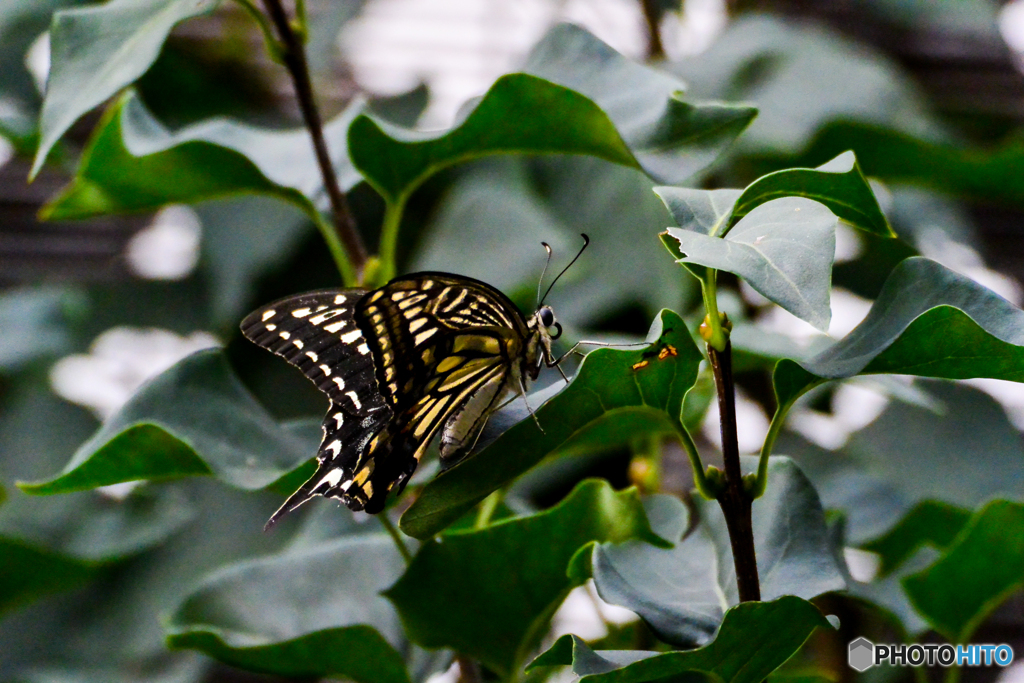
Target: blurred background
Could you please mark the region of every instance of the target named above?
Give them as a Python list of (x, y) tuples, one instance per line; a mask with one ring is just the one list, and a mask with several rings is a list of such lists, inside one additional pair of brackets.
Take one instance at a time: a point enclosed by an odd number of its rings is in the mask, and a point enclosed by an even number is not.
[[(1024, 2), (904, 0), (684, 0), (307, 0), (311, 31), (308, 49), (317, 97), (326, 119), (362, 95), (376, 114), (404, 126), (430, 130), (452, 127), (464, 102), (483, 93), (496, 77), (521, 67), (534, 44), (558, 21), (578, 22), (624, 55), (680, 77), (691, 98), (753, 103), (761, 113), (728, 154), (690, 183), (701, 188), (739, 187), (779, 167), (818, 165), (853, 148), (900, 240), (881, 241), (839, 226), (830, 336), (840, 339), (862, 319), (894, 264), (920, 253), (974, 278), (1019, 305), (1024, 274), (1024, 139)], [(319, 417), (325, 401), (297, 372), (241, 339), (236, 324), (249, 310), (276, 297), (340, 283), (318, 232), (298, 210), (269, 198), (241, 197), (135, 215), (74, 222), (39, 222), (36, 213), (68, 183), (100, 109), (77, 122), (34, 183), (27, 183), (49, 58), (47, 27), (53, 10), (77, 4), (58, 0), (6, 0), (0, 4), (0, 481), (13, 508), (13, 481), (45, 478), (63, 467), (79, 445), (145, 381), (197, 349), (223, 345), (250, 389), (281, 419)], [(562, 264), (577, 250), (579, 232), (590, 234), (593, 245), (550, 295), (568, 338), (641, 338), (660, 307), (692, 316), (700, 300), (694, 281), (671, 260), (655, 236), (672, 222), (645, 175), (594, 159), (509, 157), (469, 163), (443, 172), (416, 191), (402, 228), (400, 271), (445, 270), (485, 279), (530, 311), (547, 240)], [(918, 382), (860, 379), (813, 391), (794, 412), (776, 451), (794, 455), (813, 480), (827, 508), (845, 511), (850, 545), (879, 535), (916, 501), (929, 496), (974, 508), (997, 483), (1023, 490), (1024, 386), (995, 381)], [(188, 482), (156, 548), (131, 547), (112, 521), (95, 537), (128, 559), (103, 576), (107, 585), (13, 606), (0, 623), (0, 679), (58, 680), (42, 672), (90, 651), (98, 668), (113, 650), (142, 656), (160, 643), (159, 622), (135, 620), (165, 611), (198, 575), (233, 559), (276, 550), (282, 540), (258, 533), (277, 497), (230, 492), (212, 482)], [(240, 6), (226, 2), (215, 13), (179, 25), (137, 89), (154, 115), (172, 129), (219, 115), (279, 129), (301, 125), (290, 79), (263, 51), (262, 39)], [(830, 340), (735, 281), (726, 278), (720, 304), (736, 322), (741, 450), (758, 451), (774, 405), (768, 376), (774, 358), (807, 356)], [(100, 506), (130, 494), (126, 485), (77, 502), (31, 501), (0, 520), (0, 533), (54, 548), (56, 538), (70, 537), (66, 505)], [(994, 619), (987, 642), (1009, 642), (1024, 653), (1024, 604), (1018, 595)], [(349, 194), (358, 225), (373, 246), (383, 205), (364, 183)], [(631, 480), (629, 453), (604, 455), (586, 467), (624, 486)], [(691, 476), (681, 453), (666, 454), (663, 488), (684, 492)], [(63, 633), (67, 605), (91, 615), (67, 642), (51, 643), (41, 633)], [(528, 491), (542, 505), (567, 489), (553, 476)], [(710, 405), (699, 440), (706, 451), (715, 449), (718, 416)], [(914, 454), (925, 452), (937, 463), (925, 474), (915, 470)], [(1001, 673), (1003, 683), (1024, 681), (1020, 664)], [(568, 610), (565, 629), (580, 633), (582, 615)], [(251, 680), (224, 669), (209, 680)], [(111, 634), (128, 633), (127, 642), (110, 643)], [(968, 678), (998, 673), (971, 669)]]

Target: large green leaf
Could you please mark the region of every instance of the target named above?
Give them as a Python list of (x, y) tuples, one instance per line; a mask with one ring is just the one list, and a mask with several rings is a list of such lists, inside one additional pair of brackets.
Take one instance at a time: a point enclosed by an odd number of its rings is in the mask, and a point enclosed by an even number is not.
[(41, 118), (41, 138), (31, 172), (36, 175), (53, 145), (79, 117), (103, 102), (142, 75), (156, 59), (171, 29), (179, 22), (210, 11), (218, 4), (217, 0), (113, 0), (104, 4), (55, 12), (50, 30), (51, 64)]
[(831, 315), (829, 299), (832, 263), (834, 258), (836, 217), (824, 204), (800, 197), (786, 197), (758, 205), (741, 220), (723, 237), (706, 235), (692, 230), (669, 228), (667, 234), (677, 241), (682, 256), (680, 263), (701, 265), (734, 273), (744, 279), (756, 290), (795, 315), (822, 330), (827, 330)]
[(350, 537), (316, 545), (299, 547), (279, 555), (230, 565), (209, 576), (169, 617), (167, 643), (173, 648), (194, 648), (231, 665), (250, 670), (292, 677), (343, 677), (364, 683), (407, 683), (409, 679), (402, 657), (395, 648), (401, 645), (402, 637), (397, 615), (379, 592), (399, 576), (405, 564), (390, 538), (381, 534)]
[(40, 499), (19, 495), (0, 510), (0, 612), (46, 594), (71, 589), (96, 576), (98, 569), (104, 565), (129, 557), (160, 543), (194, 518), (194, 513), (181, 491), (168, 488), (158, 491), (143, 489), (118, 502), (97, 493), (81, 493), (55, 498)]
[(863, 545), (864, 549), (878, 554), (881, 558), (879, 572), (882, 576), (889, 574), (915, 553), (917, 549), (923, 545), (930, 545), (940, 548), (948, 547), (968, 522), (971, 516), (968, 510), (937, 500), (923, 500), (912, 509), (893, 527), (883, 535)]
[(865, 319), (844, 338), (811, 359), (798, 363), (783, 359), (776, 366), (773, 378), (778, 406), (773, 423), (777, 423), (802, 394), (824, 381), (871, 373), (891, 373), (950, 379), (964, 379), (982, 377), (1024, 382), (1024, 312), (982, 285), (934, 261), (921, 257), (913, 257), (903, 261), (894, 269)]
[(572, 90), (528, 74), (509, 74), (498, 79), (454, 128), (440, 133), (424, 133), (402, 128), (363, 114), (354, 119), (348, 133), (348, 143), (352, 162), (370, 184), (390, 202), (400, 201), (438, 170), (463, 161), (497, 153), (568, 153), (592, 155), (620, 164), (637, 166), (636, 160), (605, 113), (589, 99)]
[(142, 479), (157, 480), (213, 474), (231, 485), (248, 490), (264, 488), (309, 459), (313, 453), (306, 441), (281, 428), (242, 386), (219, 349), (195, 353), (146, 384), (77, 451), (61, 474), (47, 481), (18, 484), (27, 493), (43, 495), (88, 489), (111, 484)]
[(848, 151), (815, 169), (793, 168), (774, 172), (759, 178), (742, 190), (701, 190), (689, 188), (659, 187), (654, 190), (669, 209), (677, 223), (682, 228), (710, 235), (722, 235), (727, 233), (745, 216), (758, 206), (774, 199), (791, 196), (810, 199), (825, 205), (840, 219), (866, 232), (886, 237), (895, 236), (852, 152)]
[(564, 636), (531, 664), (529, 668), (551, 665), (572, 665), (574, 673), (588, 683), (640, 683), (659, 680), (689, 672), (705, 674), (717, 683), (759, 683), (791, 657), (817, 628), (832, 628), (827, 619), (813, 605), (798, 597), (785, 596), (771, 602), (750, 602), (737, 605), (728, 611), (714, 640), (700, 649), (690, 651), (661, 653), (637, 651), (593, 651), (578, 636)]
[[(739, 602), (729, 534), (717, 502), (698, 501), (701, 522), (685, 540), (668, 551), (635, 541), (614, 545), (605, 543), (595, 548), (592, 562), (595, 583), (601, 598), (639, 613), (663, 640), (683, 647), (706, 644), (718, 627), (726, 610)], [(763, 600), (772, 600), (786, 594), (809, 599), (828, 591), (839, 590), (846, 586), (833, 552), (820, 501), (813, 487), (796, 465), (786, 457), (771, 458), (769, 486), (765, 495), (753, 502), (754, 536)], [(756, 468), (756, 461), (751, 457), (743, 462), (748, 469)]]
[(581, 93), (594, 102), (607, 114), (645, 172), (659, 182), (680, 183), (708, 166), (731, 145), (756, 116), (756, 108), (718, 103), (690, 104), (681, 99), (685, 84), (666, 72), (638, 64), (627, 59), (583, 28), (572, 24), (559, 24), (551, 29), (533, 51), (524, 71)]
[(636, 490), (615, 492), (605, 480), (586, 480), (557, 506), (530, 516), (503, 520), (482, 529), (452, 532), (424, 545), (400, 580), (385, 593), (398, 610), (409, 637), (426, 647), (447, 647), (476, 658), (503, 677), (509, 675), (546, 633), (549, 619), (575, 583), (566, 573), (575, 552), (590, 542), (619, 541), (637, 537), (663, 545), (667, 544), (651, 530)]
[[(129, 91), (109, 108), (94, 131), (73, 182), (42, 210), (43, 217), (54, 220), (81, 218), (99, 215), (150, 210), (173, 202), (188, 203), (248, 193), (270, 195), (294, 204), (315, 219), (327, 200), (308, 132), (304, 129), (274, 131), (223, 118), (207, 120), (171, 133), (151, 115), (134, 92)], [(363, 107), (358, 101), (326, 125), (324, 132), (343, 189), (348, 189), (360, 180), (348, 161), (345, 134), (352, 119)]]
[(873, 122), (837, 121), (822, 128), (799, 158), (818, 159), (842, 149), (855, 148), (865, 172), (891, 183), (908, 183), (927, 187), (946, 194), (984, 202), (997, 202), (1019, 206), (1024, 203), (1024, 182), (1020, 173), (1024, 166), (1024, 147), (1019, 140), (1012, 138), (992, 149), (981, 149), (937, 142), (927, 137), (905, 133)]
[[(641, 169), (665, 182), (680, 182), (709, 164), (746, 127), (757, 111), (751, 108), (719, 104), (691, 105), (678, 98), (684, 84), (669, 75), (630, 62), (583, 29), (568, 24), (555, 27), (536, 48), (524, 73), (504, 75), (462, 116), (457, 126), (442, 133), (426, 134), (394, 126), (364, 115), (355, 119), (349, 132), (349, 145), (354, 165), (389, 202), (401, 201), (432, 174), (445, 167), (477, 157), (499, 153), (552, 153), (589, 155)], [(622, 87), (631, 87), (630, 97), (623, 97)]]
[(654, 341), (644, 350), (598, 349), (587, 355), (571, 385), (535, 411), (543, 432), (533, 420), (524, 420), (503, 434), (489, 446), (428, 484), (400, 521), (402, 530), (416, 538), (428, 538), (455, 521), (493, 491), (509, 483), (553, 452), (566, 453), (578, 448), (590, 450), (627, 445), (641, 434), (673, 433), (679, 429), (683, 398), (696, 379), (701, 356), (680, 317), (667, 309), (655, 320), (648, 338)]
[(912, 602), (933, 628), (954, 643), (966, 643), (982, 621), (1024, 584), (1024, 503), (996, 500), (978, 510), (938, 561), (920, 573), (904, 578), (903, 584)]

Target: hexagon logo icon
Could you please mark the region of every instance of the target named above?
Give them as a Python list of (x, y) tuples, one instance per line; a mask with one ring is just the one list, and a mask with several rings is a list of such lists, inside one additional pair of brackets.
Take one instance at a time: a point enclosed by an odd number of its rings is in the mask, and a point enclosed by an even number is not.
[(848, 662), (851, 668), (859, 672), (864, 672), (873, 665), (874, 655), (874, 646), (872, 642), (862, 637), (860, 637), (849, 643), (848, 656)]

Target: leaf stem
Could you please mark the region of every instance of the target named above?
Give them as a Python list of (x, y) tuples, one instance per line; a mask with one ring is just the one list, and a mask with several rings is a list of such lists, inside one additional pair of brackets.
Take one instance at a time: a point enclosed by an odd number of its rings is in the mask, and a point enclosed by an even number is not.
[(715, 500), (719, 494), (716, 489), (708, 480), (695, 443), (683, 424), (681, 419), (675, 419), (675, 425), (676, 431), (682, 445), (687, 454), (693, 471), (694, 483), (701, 496), (708, 500)]
[(382, 224), (379, 251), (380, 266), (377, 275), (378, 282), (368, 284), (378, 286), (385, 283), (394, 277), (397, 271), (396, 265), (398, 236), (405, 207), (409, 195), (404, 193), (392, 199), (386, 199), (385, 213)]
[(488, 524), (503, 496), (503, 489), (498, 489), (489, 494), (481, 503), (473, 529), (479, 530), (485, 528)]
[[(944, 678), (944, 683), (959, 683), (961, 675), (961, 666), (958, 665), (952, 666), (947, 669)], [(915, 672), (920, 669), (920, 670), (924, 671), (922, 667), (914, 667)]]
[(733, 553), (740, 602), (761, 600), (752, 526), (752, 498), (745, 486), (740, 466), (735, 409), (735, 391), (731, 363), (731, 346), (726, 339), (725, 349), (719, 351), (708, 342), (708, 354), (715, 379), (719, 406), (724, 469), (724, 485), (717, 498), (726, 521)]
[(322, 122), (314, 97), (302, 39), (297, 35), (288, 19), (280, 0), (262, 0), (267, 12), (279, 36), (283, 62), (292, 78), (302, 115), (312, 140), (317, 160), (332, 208), (334, 228), (337, 232), (344, 249), (345, 256), (350, 265), (346, 268), (340, 267), (344, 278), (346, 271), (354, 272), (356, 280), (360, 279), (367, 259), (367, 253), (341, 188), (324, 138)]
[(760, 454), (756, 479), (751, 490), (752, 499), (760, 498), (766, 490), (769, 459), (775, 444), (789, 411), (798, 399), (811, 389), (827, 381), (823, 380), (809, 385), (786, 402), (777, 406), (774, 414), (771, 420), (768, 432), (764, 440)]
[(383, 511), (376, 516), (392, 539), (407, 565), (412, 562), (413, 556), (403, 540), (400, 533), (387, 515), (387, 511)]
[(723, 315), (718, 311), (716, 289), (717, 271), (712, 268), (706, 268), (704, 277), (699, 278), (701, 285), (703, 302), (707, 313), (701, 331), (701, 335), (709, 346), (719, 352), (723, 352), (728, 344), (728, 333), (723, 326)]
[(283, 59), (282, 48), (273, 32), (273, 28), (264, 13), (259, 10), (255, 5), (252, 0), (236, 0), (246, 11), (256, 23), (261, 32), (264, 42), (265, 47), (272, 61), (280, 64), (284, 63)]

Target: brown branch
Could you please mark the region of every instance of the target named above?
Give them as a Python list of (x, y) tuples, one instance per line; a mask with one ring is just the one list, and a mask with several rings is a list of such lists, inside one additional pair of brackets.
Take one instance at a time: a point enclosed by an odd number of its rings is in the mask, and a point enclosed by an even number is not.
[(324, 137), (322, 121), (316, 105), (312, 88), (303, 44), (294, 31), (280, 0), (262, 0), (267, 12), (280, 37), (283, 61), (291, 76), (305, 124), (310, 134), (327, 193), (331, 204), (335, 228), (353, 266), (360, 277), (367, 259), (367, 253), (337, 178)]
[(641, 0), (641, 5), (647, 29), (648, 37), (647, 56), (648, 60), (660, 60), (665, 58), (665, 50), (660, 35), (659, 22), (660, 16), (658, 4), (657, 0)]
[(752, 526), (752, 497), (744, 486), (739, 457), (735, 405), (735, 391), (731, 363), (731, 344), (727, 342), (724, 351), (718, 352), (710, 344), (707, 348), (716, 384), (720, 416), (725, 480), (725, 485), (717, 500), (726, 519), (733, 554), (740, 602), (760, 601), (760, 591)]

